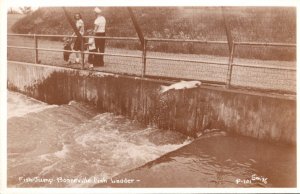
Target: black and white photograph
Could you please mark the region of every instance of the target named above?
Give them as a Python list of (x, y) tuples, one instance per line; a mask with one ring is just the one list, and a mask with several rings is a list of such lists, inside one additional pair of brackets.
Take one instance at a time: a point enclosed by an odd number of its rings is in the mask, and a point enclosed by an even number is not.
[(297, 85), (296, 81), (297, 53), (297, 4), (277, 6), (270, 3), (266, 5), (194, 5), (142, 6), (138, 5), (108, 6), (101, 3), (88, 5), (83, 2), (79, 5), (70, 3), (66, 6), (29, 4), (16, 6), (8, 4), (5, 9), (7, 32), (0, 37), (5, 39), (5, 45), (1, 45), (1, 52), (6, 49), (4, 64), (6, 77), (0, 84), (5, 86), (5, 102), (7, 106), (6, 128), (1, 128), (5, 133), (5, 173), (0, 173), (6, 189), (87, 188), (97, 191), (104, 188), (112, 190), (119, 188), (143, 189), (166, 188), (218, 189), (243, 188), (254, 189), (287, 188), (297, 190)]

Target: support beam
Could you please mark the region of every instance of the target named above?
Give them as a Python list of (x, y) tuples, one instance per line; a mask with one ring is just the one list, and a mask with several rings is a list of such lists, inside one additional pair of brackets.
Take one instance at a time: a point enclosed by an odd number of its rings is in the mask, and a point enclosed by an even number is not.
[(76, 35), (76, 36), (81, 38), (82, 37), (79, 31), (76, 26), (76, 25), (73, 20), (72, 18), (67, 11), (65, 7), (62, 8), (68, 21)]
[(224, 26), (225, 28), (227, 39), (229, 50), (229, 54), (230, 54), (229, 58), (229, 62), (228, 66), (226, 82), (226, 88), (230, 88), (231, 84), (231, 79), (232, 71), (233, 65), (232, 67), (234, 55), (234, 44), (232, 36), (231, 31), (228, 24), (226, 15), (224, 7), (221, 7), (222, 14)]
[(127, 7), (130, 16), (136, 31), (140, 40), (142, 47), (143, 49), (144, 45), (144, 36), (140, 27), (137, 21), (131, 8), (129, 7)]
[(225, 12), (225, 8), (223, 7), (221, 7), (222, 14), (225, 28), (226, 32), (227, 40), (228, 41), (229, 53), (231, 53), (233, 46), (233, 40), (232, 36), (231, 31), (228, 24), (227, 19)]
[(63, 10), (67, 19), (73, 30), (78, 38), (80, 38), (81, 44), (81, 49), (82, 69), (84, 69), (84, 65), (85, 61), (84, 58), (85, 60), (84, 53), (84, 39), (77, 28), (75, 23), (74, 23), (72, 18), (67, 11), (65, 7), (63, 7)]

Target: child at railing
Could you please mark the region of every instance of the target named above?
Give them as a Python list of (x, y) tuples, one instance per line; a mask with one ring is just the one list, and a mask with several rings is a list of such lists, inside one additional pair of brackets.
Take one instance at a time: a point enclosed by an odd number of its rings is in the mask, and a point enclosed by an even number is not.
[(63, 39), (64, 43), (63, 44), (65, 52), (64, 50), (63, 55), (64, 61), (68, 62), (67, 63), (67, 65), (71, 65), (71, 64), (70, 56), (71, 52), (67, 52), (72, 50), (71, 46), (72, 42), (72, 38), (70, 37), (64, 37)]
[[(92, 37), (91, 37), (88, 39), (88, 43), (85, 44), (89, 46), (88, 47), (89, 52), (97, 52), (95, 44), (95, 39)], [(95, 59), (95, 54), (89, 54), (88, 57), (89, 68), (92, 69), (94, 67)], [(91, 29), (90, 28), (87, 32), (88, 36), (94, 36), (93, 35), (93, 30)]]

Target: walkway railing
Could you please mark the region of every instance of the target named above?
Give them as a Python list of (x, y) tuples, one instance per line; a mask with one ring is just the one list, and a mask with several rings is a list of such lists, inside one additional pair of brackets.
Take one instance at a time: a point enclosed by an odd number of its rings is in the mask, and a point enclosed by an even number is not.
[[(290, 71), (296, 71), (296, 68), (290, 67), (273, 66), (267, 65), (240, 64), (234, 63), (234, 58), (236, 46), (243, 45), (255, 46), (264, 47), (289, 47), (296, 48), (296, 44), (278, 43), (271, 43), (249, 42), (233, 42), (233, 48), (231, 52), (228, 57), (228, 62), (217, 62), (201, 60), (195, 60), (183, 58), (158, 57), (154, 56), (147, 56), (147, 52), (148, 50), (147, 46), (149, 42), (163, 42), (172, 43), (177, 42), (188, 43), (207, 44), (209, 45), (214, 44), (227, 46), (227, 41), (210, 41), (196, 40), (174, 39), (167, 39), (149, 38), (145, 38), (144, 46), (143, 46), (141, 55), (120, 54), (104, 53), (98, 53), (85, 51), (83, 47), (82, 47), (81, 51), (75, 51), (71, 50), (69, 51), (61, 49), (40, 48), (38, 43), (39, 38), (62, 38), (66, 37), (71, 38), (76, 38), (76, 36), (60, 35), (31, 34), (8, 34), (8, 36), (13, 36), (30, 37), (34, 39), (34, 47), (16, 46), (8, 45), (7, 48), (27, 49), (35, 51), (35, 63), (39, 63), (39, 51), (60, 52), (81, 53), (82, 57), (82, 69), (85, 65), (84, 56), (86, 54), (90, 54), (108, 56), (113, 56), (135, 58), (142, 58), (142, 68), (141, 77), (145, 77), (147, 68), (147, 60), (152, 59), (172, 61), (187, 62), (203, 64), (212, 65), (228, 66), (226, 80), (223, 84), (229, 88), (231, 85), (232, 75), (232, 71), (234, 66), (255, 68), (272, 69)], [(116, 40), (129, 41), (138, 41), (138, 38), (128, 37), (101, 37), (87, 36), (83, 36), (83, 38), (88, 38), (92, 37), (96, 39)], [(82, 39), (82, 46), (85, 40)]]

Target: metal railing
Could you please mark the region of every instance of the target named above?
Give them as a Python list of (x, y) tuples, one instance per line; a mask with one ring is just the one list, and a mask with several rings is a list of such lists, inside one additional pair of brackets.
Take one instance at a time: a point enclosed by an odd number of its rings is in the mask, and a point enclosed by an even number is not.
[[(192, 43), (205, 44), (210, 44), (228, 45), (228, 41), (214, 41), (182, 39), (167, 39), (149, 38), (145, 38), (142, 50), (142, 55), (137, 55), (104, 53), (89, 52), (84, 50), (82, 46), (80, 51), (57, 49), (41, 48), (38, 45), (38, 38), (62, 38), (66, 37), (71, 38), (76, 38), (76, 36), (64, 35), (56, 35), (34, 34), (8, 34), (8, 36), (15, 36), (30, 37), (34, 39), (34, 47), (14, 46), (8, 45), (7, 48), (13, 48), (35, 50), (35, 63), (39, 63), (39, 55), (38, 51), (63, 52), (77, 53), (81, 53), (82, 57), (82, 68), (84, 68), (85, 63), (84, 59), (84, 55), (87, 54), (113, 56), (135, 58), (142, 58), (142, 68), (141, 77), (145, 77), (146, 75), (147, 59), (155, 59), (160, 60), (175, 61), (197, 63), (210, 65), (211, 64), (213, 65), (228, 66), (226, 80), (224, 83), (227, 88), (231, 87), (232, 72), (233, 66), (248, 67), (257, 68), (272, 69), (292, 71), (296, 71), (296, 68), (288, 67), (283, 67), (273, 66), (263, 65), (265, 66), (258, 65), (240, 64), (234, 63), (234, 58), (235, 50), (237, 45), (247, 45), (265, 47), (271, 46), (274, 47), (292, 47), (296, 48), (296, 44), (284, 43), (271, 43), (249, 42), (233, 42), (231, 51), (228, 58), (228, 63), (222, 62), (217, 62), (201, 60), (196, 60), (177, 58), (163, 57), (147, 56), (147, 44), (150, 42), (165, 42), (169, 43), (176, 42)], [(110, 40), (137, 41), (140, 39), (132, 37), (109, 37), (107, 36), (103, 37), (87, 36), (83, 36), (82, 41), (83, 46), (84, 38), (90, 38)]]
[(234, 42), (233, 40), (233, 44), (231, 52), (229, 58), (228, 69), (227, 74), (226, 87), (229, 88), (231, 84), (232, 72), (232, 70), (234, 66), (247, 67), (257, 68), (272, 69), (283, 70), (292, 71), (296, 71), (296, 68), (286, 67), (270, 66), (266, 65), (262, 66), (258, 65), (240, 64), (234, 63), (233, 60), (234, 62), (235, 47), (239, 45), (245, 45), (257, 46), (261, 46), (284, 47), (292, 47), (296, 48), (296, 44), (284, 43), (269, 43), (251, 42)]

